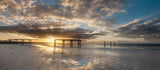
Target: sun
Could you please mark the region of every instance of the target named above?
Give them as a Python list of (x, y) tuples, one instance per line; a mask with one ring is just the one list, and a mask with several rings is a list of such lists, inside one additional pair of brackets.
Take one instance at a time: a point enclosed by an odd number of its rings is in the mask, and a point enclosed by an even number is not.
[(54, 42), (55, 38), (54, 40), (54, 37), (50, 36), (46, 38), (45, 41), (46, 42)]

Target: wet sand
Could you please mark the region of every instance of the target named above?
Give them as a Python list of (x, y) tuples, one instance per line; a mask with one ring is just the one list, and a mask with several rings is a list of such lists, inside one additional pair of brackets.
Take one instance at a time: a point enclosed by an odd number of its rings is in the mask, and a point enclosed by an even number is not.
[(136, 47), (117, 47), (119, 46), (113, 47), (108, 47), (104, 49), (102, 45), (83, 45), (83, 47), (81, 48), (65, 48), (62, 53), (62, 49), (60, 48), (56, 48), (55, 53), (53, 47), (38, 45), (22, 45), (4, 44), (0, 44), (0, 70), (160, 70), (160, 49), (159, 51), (160, 48), (156, 48)]

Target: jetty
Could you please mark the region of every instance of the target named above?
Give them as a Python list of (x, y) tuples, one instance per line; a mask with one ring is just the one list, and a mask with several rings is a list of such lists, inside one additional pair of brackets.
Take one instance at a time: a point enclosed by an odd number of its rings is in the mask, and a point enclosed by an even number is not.
[(36, 43), (32, 41), (34, 40), (38, 40), (36, 39), (9, 39), (7, 40), (2, 40), (1, 39), (0, 44), (29, 44)]
[(77, 39), (55, 39), (54, 42), (54, 47), (56, 47), (56, 41), (58, 41), (58, 40), (62, 41), (62, 45), (63, 49), (65, 46), (65, 42), (68, 41), (70, 42), (70, 48), (73, 48), (73, 43), (74, 41), (78, 42), (78, 48), (81, 48), (81, 41), (83, 40)]
[[(1, 39), (0, 44), (44, 44), (48, 42), (37, 42), (35, 41), (39, 39), (9, 39), (7, 40), (2, 40)], [(81, 48), (81, 41), (83, 40), (77, 39), (55, 39), (54, 42), (54, 46), (55, 48), (57, 43), (55, 42), (59, 40), (62, 41), (62, 47), (64, 48), (65, 47), (65, 43), (66, 41), (70, 41), (70, 48), (71, 48), (75, 47), (73, 45), (74, 43), (72, 42), (76, 42), (74, 41), (78, 42), (78, 48)]]

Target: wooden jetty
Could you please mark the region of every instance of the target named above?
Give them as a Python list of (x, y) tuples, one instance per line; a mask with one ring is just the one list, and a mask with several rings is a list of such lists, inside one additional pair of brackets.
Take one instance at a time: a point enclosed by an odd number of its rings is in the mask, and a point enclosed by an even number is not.
[(116, 46), (118, 44), (116, 42), (104, 41), (104, 47), (105, 49), (107, 45), (110, 46)]
[[(0, 44), (34, 44), (32, 43), (37, 44), (42, 44), (47, 42), (35, 42), (33, 41), (38, 39), (9, 39), (7, 40), (2, 40), (1, 39)], [(56, 41), (60, 40), (61, 42), (62, 40), (62, 47), (64, 48), (65, 47), (65, 43), (66, 41), (70, 41), (70, 48), (73, 48), (73, 42), (76, 41), (78, 42), (78, 48), (81, 48), (81, 41), (83, 40), (77, 39), (55, 39), (54, 42), (54, 47), (56, 47)]]
[(33, 43), (33, 40), (38, 40), (36, 39), (9, 39), (7, 40), (2, 40), (1, 39), (0, 44), (29, 44)]
[(78, 48), (81, 48), (81, 41), (83, 40), (77, 39), (55, 39), (54, 42), (54, 47), (56, 47), (56, 42), (57, 40), (61, 40), (62, 42), (62, 46), (64, 49), (65, 45), (65, 41), (70, 41), (70, 48), (73, 48), (73, 42), (76, 41), (78, 42)]

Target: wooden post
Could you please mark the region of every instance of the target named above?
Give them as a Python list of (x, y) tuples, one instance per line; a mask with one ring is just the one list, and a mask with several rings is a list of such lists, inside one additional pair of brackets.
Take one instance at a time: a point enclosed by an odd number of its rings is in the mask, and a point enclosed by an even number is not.
[(54, 40), (54, 52), (55, 54), (56, 46), (56, 40)]
[(62, 55), (64, 53), (65, 41), (64, 39), (62, 42)]
[(62, 47), (63, 49), (65, 46), (65, 40), (63, 40)]
[(73, 40), (70, 40), (70, 48), (73, 48)]
[(81, 40), (78, 40), (78, 48), (81, 48)]
[(56, 47), (56, 40), (54, 40), (54, 47)]
[(80, 41), (80, 49), (81, 47), (81, 39)]
[(79, 47), (79, 39), (78, 41), (78, 49)]
[(104, 48), (106, 48), (106, 41), (104, 41)]

